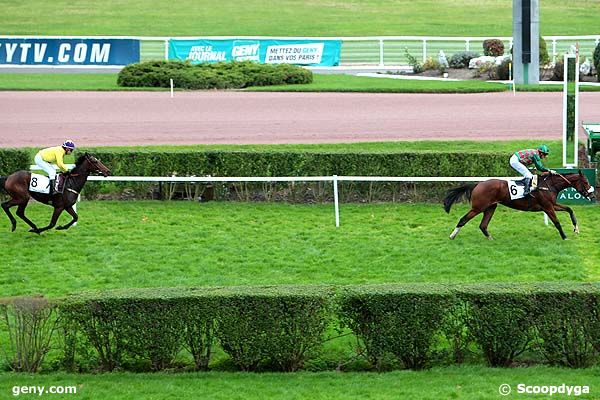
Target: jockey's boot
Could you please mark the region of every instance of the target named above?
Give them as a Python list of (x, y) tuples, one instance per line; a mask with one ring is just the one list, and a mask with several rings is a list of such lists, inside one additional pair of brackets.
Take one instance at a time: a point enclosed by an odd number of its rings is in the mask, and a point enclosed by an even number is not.
[(524, 178), (524, 190), (523, 194), (525, 198), (527, 196), (530, 194), (531, 184), (532, 178)]
[(49, 182), (49, 194), (51, 197), (54, 193), (55, 195), (55, 179), (50, 179)]

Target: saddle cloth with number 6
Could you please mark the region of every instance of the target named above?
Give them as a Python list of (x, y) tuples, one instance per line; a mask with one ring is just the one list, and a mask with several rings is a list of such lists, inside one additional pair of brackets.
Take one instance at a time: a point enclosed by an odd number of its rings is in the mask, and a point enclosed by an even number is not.
[[(519, 199), (524, 197), (524, 179), (519, 180), (507, 180), (509, 195), (510, 193), (511, 200)], [(537, 180), (538, 176), (534, 175), (532, 180), (531, 187), (531, 192), (537, 187)]]

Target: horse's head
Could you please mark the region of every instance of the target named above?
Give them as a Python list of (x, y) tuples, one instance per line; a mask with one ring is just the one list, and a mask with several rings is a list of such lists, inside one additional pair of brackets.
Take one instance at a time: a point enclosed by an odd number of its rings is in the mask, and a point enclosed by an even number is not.
[(97, 172), (101, 174), (105, 177), (110, 175), (110, 170), (99, 160), (95, 157), (87, 153), (83, 154), (85, 155), (80, 156), (75, 165), (81, 166), (86, 172), (93, 173)]
[(577, 174), (568, 174), (567, 178), (571, 184), (572, 187), (586, 199), (591, 200), (595, 198), (594, 187), (590, 185), (585, 175), (584, 175), (580, 169)]

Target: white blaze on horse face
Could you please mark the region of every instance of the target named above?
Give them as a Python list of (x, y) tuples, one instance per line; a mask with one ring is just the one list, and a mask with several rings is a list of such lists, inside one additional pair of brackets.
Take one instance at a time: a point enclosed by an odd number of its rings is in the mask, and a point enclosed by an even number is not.
[(588, 190), (588, 193), (594, 193), (595, 189), (592, 185)]
[(460, 229), (459, 227), (456, 227), (449, 237), (450, 239), (454, 239), (458, 233), (459, 233)]

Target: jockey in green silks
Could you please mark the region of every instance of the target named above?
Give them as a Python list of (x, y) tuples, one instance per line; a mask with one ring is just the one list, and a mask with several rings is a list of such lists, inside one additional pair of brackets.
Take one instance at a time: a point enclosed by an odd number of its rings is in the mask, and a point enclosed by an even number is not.
[(547, 145), (543, 144), (536, 149), (527, 149), (518, 151), (513, 154), (510, 159), (510, 166), (522, 175), (525, 180), (524, 197), (530, 194), (530, 187), (533, 176), (528, 167), (532, 165), (541, 172), (549, 172), (555, 174), (556, 171), (544, 167), (541, 160), (547, 157), (550, 151)]

